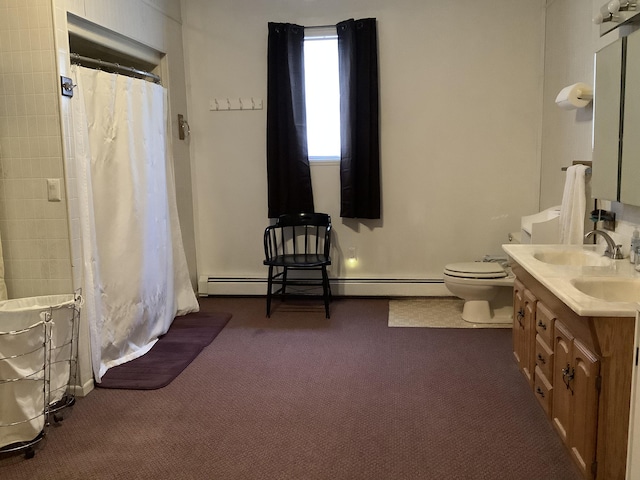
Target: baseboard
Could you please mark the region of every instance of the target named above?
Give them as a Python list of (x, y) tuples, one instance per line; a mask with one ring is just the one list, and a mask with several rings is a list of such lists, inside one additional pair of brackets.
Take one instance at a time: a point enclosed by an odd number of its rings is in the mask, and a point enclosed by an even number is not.
[[(330, 278), (332, 294), (339, 296), (451, 296), (442, 279), (369, 279), (347, 278)], [(266, 278), (232, 277), (215, 277), (201, 276), (199, 280), (199, 296), (211, 295), (265, 295), (267, 287)]]
[(77, 397), (84, 397), (90, 393), (94, 388), (94, 383), (93, 379), (88, 380), (88, 381), (81, 385), (76, 385), (74, 389), (73, 387), (74, 395)]

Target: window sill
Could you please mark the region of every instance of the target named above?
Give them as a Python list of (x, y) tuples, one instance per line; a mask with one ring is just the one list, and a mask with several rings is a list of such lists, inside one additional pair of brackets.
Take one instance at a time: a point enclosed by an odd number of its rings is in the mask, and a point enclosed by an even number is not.
[(309, 158), (309, 162), (311, 166), (320, 166), (339, 165), (340, 163), (340, 158), (338, 157), (331, 157), (329, 158)]

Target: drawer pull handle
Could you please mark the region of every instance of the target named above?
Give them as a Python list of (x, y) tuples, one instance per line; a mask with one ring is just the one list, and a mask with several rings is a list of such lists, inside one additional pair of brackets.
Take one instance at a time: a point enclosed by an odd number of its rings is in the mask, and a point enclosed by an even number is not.
[(544, 392), (540, 387), (536, 387), (536, 393), (542, 397), (543, 398), (545, 397), (545, 393)]
[(572, 395), (574, 393), (572, 388), (571, 387), (571, 381), (574, 379), (575, 371), (573, 368), (572, 369), (568, 363), (567, 366), (561, 370), (562, 374), (563, 381), (565, 384), (567, 389), (571, 391)]
[(543, 322), (539, 320), (537, 325), (541, 328), (546, 331), (547, 327)]
[(524, 325), (522, 321), (524, 318), (525, 313), (523, 308), (520, 308), (517, 314), (517, 319), (521, 328), (524, 328)]
[(537, 358), (542, 364), (546, 364), (546, 361), (544, 357), (540, 354), (539, 355), (538, 353)]

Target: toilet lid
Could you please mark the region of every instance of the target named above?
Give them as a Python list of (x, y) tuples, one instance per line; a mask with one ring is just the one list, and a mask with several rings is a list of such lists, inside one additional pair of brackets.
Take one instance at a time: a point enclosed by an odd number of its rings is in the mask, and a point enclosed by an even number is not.
[(457, 277), (468, 278), (486, 278), (490, 279), (497, 278), (503, 278), (507, 276), (507, 273), (499, 263), (491, 262), (467, 262), (465, 263), (456, 263), (446, 265), (444, 270), (446, 274)]

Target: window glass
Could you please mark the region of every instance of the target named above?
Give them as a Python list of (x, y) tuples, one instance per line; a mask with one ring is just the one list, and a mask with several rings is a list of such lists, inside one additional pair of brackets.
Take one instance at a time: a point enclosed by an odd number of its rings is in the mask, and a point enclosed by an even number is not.
[(307, 127), (307, 137), (309, 157), (312, 161), (340, 159), (340, 114), (339, 91), (338, 48), (337, 35), (305, 33), (304, 51), (305, 61), (305, 80)]

